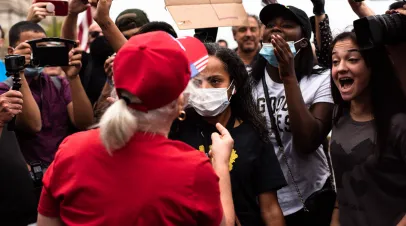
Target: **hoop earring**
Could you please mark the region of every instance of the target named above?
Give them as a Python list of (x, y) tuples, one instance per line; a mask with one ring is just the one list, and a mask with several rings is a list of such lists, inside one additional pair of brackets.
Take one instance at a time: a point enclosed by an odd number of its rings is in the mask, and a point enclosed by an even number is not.
[(186, 118), (186, 112), (182, 110), (179, 115), (178, 120), (180, 121), (184, 121)]

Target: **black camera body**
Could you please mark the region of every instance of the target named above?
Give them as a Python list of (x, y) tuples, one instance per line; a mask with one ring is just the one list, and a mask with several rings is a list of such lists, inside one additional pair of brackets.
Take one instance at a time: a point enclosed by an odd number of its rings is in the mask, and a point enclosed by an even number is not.
[(406, 42), (406, 16), (402, 14), (397, 13), (393, 14), (388, 14), (371, 16), (362, 18), (354, 21), (354, 28), (357, 38), (358, 44), (362, 50), (371, 49), (377, 46), (396, 44), (403, 42)]
[(29, 164), (31, 169), (30, 174), (31, 178), (33, 181), (35, 187), (41, 187), (42, 185), (42, 180), (45, 172), (45, 168), (41, 162), (30, 162)]
[[(18, 90), (21, 88), (21, 84), (20, 71), (24, 70), (25, 66), (25, 57), (20, 55), (7, 55), (5, 58), (6, 75), (9, 77), (12, 76), (13, 83), (12, 88), (14, 90)], [(11, 121), (8, 124), (8, 130), (10, 131), (14, 131), (15, 127), (15, 123), (16, 117), (13, 117)]]
[(69, 66), (69, 51), (73, 48), (77, 47), (77, 43), (75, 41), (66, 39), (56, 38), (43, 38), (41, 39), (32, 40), (27, 42), (31, 46), (32, 52), (31, 66), (37, 67), (56, 66)]
[(20, 55), (6, 55), (5, 58), (5, 65), (7, 73), (7, 76), (10, 76), (18, 73), (24, 69), (25, 67), (25, 57)]

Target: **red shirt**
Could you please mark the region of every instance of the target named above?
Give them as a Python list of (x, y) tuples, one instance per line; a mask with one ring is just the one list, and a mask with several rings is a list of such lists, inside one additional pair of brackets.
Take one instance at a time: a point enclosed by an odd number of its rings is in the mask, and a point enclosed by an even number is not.
[(223, 216), (218, 179), (207, 157), (186, 144), (168, 139), (162, 136), (148, 133), (136, 133), (124, 148), (117, 150), (111, 157), (101, 143), (99, 129), (75, 134), (65, 139), (60, 146), (55, 159), (46, 172), (43, 181), (43, 188), (38, 210), (40, 214), (49, 217), (59, 217), (67, 225), (108, 225), (119, 226), (134, 225), (219, 225)]

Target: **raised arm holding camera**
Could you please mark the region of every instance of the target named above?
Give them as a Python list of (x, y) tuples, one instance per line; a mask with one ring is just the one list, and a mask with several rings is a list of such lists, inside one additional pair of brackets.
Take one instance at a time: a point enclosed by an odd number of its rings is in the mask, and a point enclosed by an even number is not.
[[(41, 118), (40, 111), (32, 95), (24, 73), (20, 73), (21, 85), (20, 92), (23, 93), (23, 98), (24, 106), (25, 110), (16, 118), (16, 125), (18, 129), (23, 130), (27, 133), (35, 133), (41, 131)], [(23, 42), (17, 46), (13, 49), (9, 47), (9, 54), (14, 54), (18, 55), (25, 56), (26, 63), (30, 62), (29, 54), (30, 52), (30, 47), (28, 43)], [(2, 84), (5, 83), (0, 83), (0, 93), (4, 93), (8, 91), (11, 87)]]
[(404, 94), (406, 94), (406, 66), (404, 63), (404, 58), (406, 51), (406, 28), (406, 0), (396, 2), (391, 4), (385, 14), (381, 15), (377, 15), (362, 1), (348, 0), (354, 12), (361, 18), (354, 22), (354, 30), (359, 40), (360, 49), (369, 49), (377, 47), (385, 46), (387, 53), (392, 61), (394, 67), (397, 75), (402, 87)]
[[(59, 48), (45, 48), (49, 45), (54, 45), (55, 42), (45, 42), (45, 45), (38, 41), (31, 41), (38, 39), (45, 40), (46, 36), (45, 32), (39, 25), (32, 22), (23, 21), (16, 24), (10, 29), (9, 36), (10, 46), (8, 50), (10, 54), (17, 54), (25, 56), (27, 66), (21, 78), (22, 86), (20, 90), (24, 97), (24, 111), (17, 118), (17, 134), (21, 148), (27, 163), (40, 162), (45, 169), (52, 161), (55, 153), (60, 142), (71, 133), (70, 128), (70, 123), (79, 129), (85, 129), (93, 123), (93, 114), (91, 106), (82, 86), (78, 75), (81, 65), (80, 61), (81, 57), (81, 52), (80, 48), (72, 48), (69, 52), (65, 47), (51, 46)], [(55, 76), (52, 77), (44, 73), (42, 67), (32, 67), (34, 61), (44, 62), (54, 60), (66, 60), (66, 66), (63, 68), (66, 74), (66, 78)], [(10, 88), (10, 83), (0, 83), (0, 93), (6, 93)], [(67, 56), (61, 55), (61, 52), (55, 53), (61, 49)], [(30, 133), (25, 127), (31, 128), (34, 133)], [(54, 54), (50, 58), (49, 54)], [(45, 46), (38, 47), (40, 44)], [(31, 55), (34, 57), (32, 61)], [(65, 64), (58, 64), (61, 66)]]

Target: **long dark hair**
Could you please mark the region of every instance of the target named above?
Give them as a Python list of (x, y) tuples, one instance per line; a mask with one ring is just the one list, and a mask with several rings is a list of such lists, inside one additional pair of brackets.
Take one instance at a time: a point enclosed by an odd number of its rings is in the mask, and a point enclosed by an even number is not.
[(217, 44), (213, 43), (205, 43), (206, 48), (208, 52), (209, 56), (213, 56), (217, 57), (221, 61), (222, 61), (226, 70), (230, 76), (230, 81), (234, 79), (234, 84), (236, 87), (237, 92), (232, 96), (230, 103), (232, 114), (238, 119), (252, 123), (254, 127), (260, 135), (263, 141), (268, 142), (268, 131), (266, 127), (265, 119), (260, 114), (254, 100), (253, 95), (253, 81), (249, 76), (242, 61), (234, 51), (227, 48), (221, 47)]
[[(391, 61), (388, 56), (384, 47), (374, 47), (373, 49), (360, 51), (367, 67), (370, 68), (371, 73), (369, 85), (372, 108), (372, 113), (374, 117), (374, 122), (376, 130), (376, 141), (379, 148), (377, 155), (380, 156), (380, 151), (385, 149), (390, 128), (392, 124), (391, 121), (394, 115), (401, 112), (406, 113), (406, 106), (405, 108), (406, 99), (402, 91), (397, 78)], [(339, 118), (343, 115), (344, 109), (350, 110), (350, 103), (343, 100), (339, 91), (331, 77), (331, 87), (333, 99), (337, 107), (336, 114), (333, 119), (334, 124), (338, 123)], [(357, 38), (354, 32), (344, 32), (340, 34), (333, 40), (330, 51), (330, 57), (337, 42), (346, 40), (350, 40), (357, 44)]]

